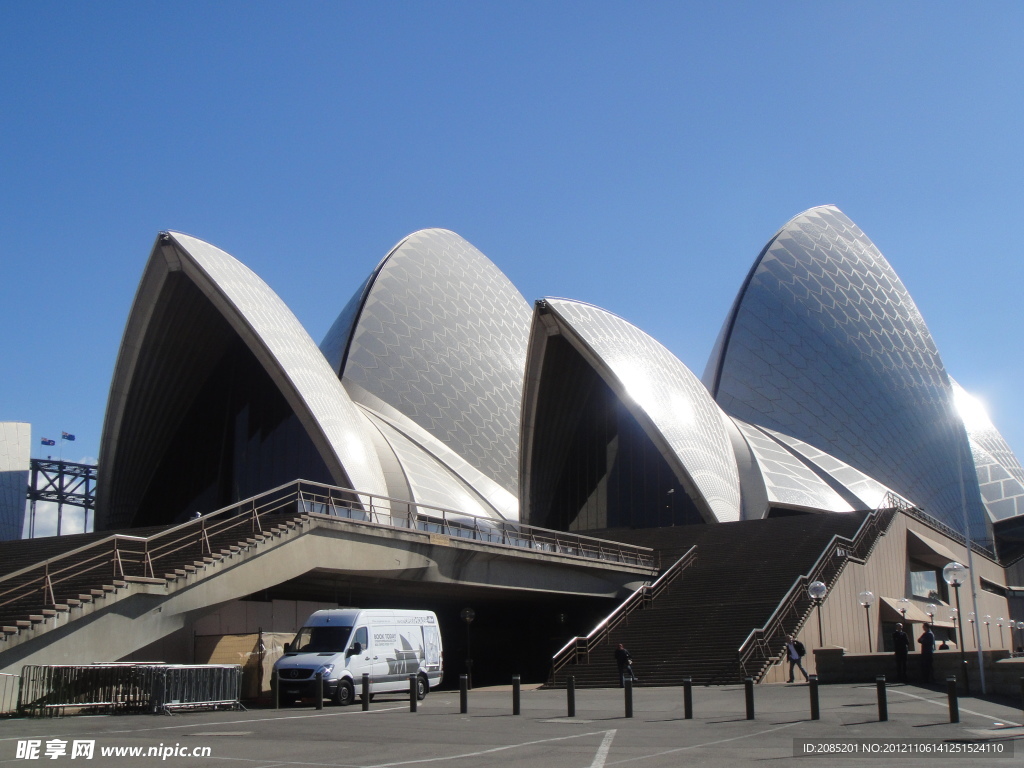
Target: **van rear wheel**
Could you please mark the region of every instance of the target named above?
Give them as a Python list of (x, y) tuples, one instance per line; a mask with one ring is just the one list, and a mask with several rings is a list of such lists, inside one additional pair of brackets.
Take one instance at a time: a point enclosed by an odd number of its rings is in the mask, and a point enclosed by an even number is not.
[(339, 681), (335, 692), (334, 699), (335, 703), (341, 706), (346, 706), (352, 704), (355, 698), (354, 689), (351, 682), (347, 678)]
[(429, 690), (429, 685), (426, 677), (418, 674), (416, 684), (416, 694), (418, 700), (424, 700)]

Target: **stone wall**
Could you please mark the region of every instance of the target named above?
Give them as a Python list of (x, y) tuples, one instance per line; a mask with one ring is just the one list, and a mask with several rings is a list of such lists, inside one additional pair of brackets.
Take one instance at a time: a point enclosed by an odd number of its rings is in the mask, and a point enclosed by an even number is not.
[[(821, 683), (873, 683), (878, 675), (885, 675), (888, 681), (896, 681), (896, 668), (893, 653), (848, 653), (842, 648), (814, 649), (815, 667)], [(1016, 697), (1021, 695), (1021, 679), (1024, 675), (1024, 658), (1010, 658), (1007, 650), (983, 651), (987, 693)], [(957, 675), (962, 665), (960, 654), (955, 651), (937, 651), (934, 655), (934, 681), (941, 684), (948, 676)], [(976, 652), (968, 652), (965, 656), (972, 693), (980, 693), (980, 678), (978, 670), (978, 656)], [(908, 656), (908, 674), (910, 683), (921, 682), (920, 654), (913, 653)]]

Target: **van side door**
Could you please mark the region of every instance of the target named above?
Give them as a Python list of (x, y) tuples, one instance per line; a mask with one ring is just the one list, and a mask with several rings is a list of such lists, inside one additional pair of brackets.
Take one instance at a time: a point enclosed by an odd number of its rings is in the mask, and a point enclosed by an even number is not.
[(369, 647), (370, 637), (366, 627), (357, 627), (353, 632), (348, 649), (346, 651), (346, 666), (351, 674), (357, 695), (361, 695), (362, 674), (366, 673), (371, 675), (371, 691), (372, 689), (372, 678), (374, 674), (373, 663), (373, 649)]

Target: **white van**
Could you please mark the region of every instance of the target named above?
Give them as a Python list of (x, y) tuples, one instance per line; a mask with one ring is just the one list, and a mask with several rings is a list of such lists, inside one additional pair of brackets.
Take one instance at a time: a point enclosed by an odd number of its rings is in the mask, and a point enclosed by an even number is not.
[(314, 686), (316, 671), (322, 671), (325, 694), (341, 705), (351, 704), (357, 692), (361, 692), (362, 674), (370, 674), (370, 694), (394, 691), (408, 691), (410, 674), (417, 674), (417, 697), (423, 699), (428, 691), (441, 683), (443, 671), (443, 654), (440, 630), (435, 613), (427, 611), (358, 609), (325, 609), (313, 613), (291, 643), (285, 645), (285, 653), (274, 665), (274, 680), (279, 681), (281, 703), (315, 695)]

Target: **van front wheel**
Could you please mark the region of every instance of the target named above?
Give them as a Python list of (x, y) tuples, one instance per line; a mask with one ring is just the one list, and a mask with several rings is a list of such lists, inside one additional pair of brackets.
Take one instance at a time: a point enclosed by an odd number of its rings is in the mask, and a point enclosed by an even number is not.
[(418, 675), (416, 685), (416, 694), (418, 700), (424, 700), (429, 690), (428, 682), (426, 677), (422, 675)]
[(338, 682), (334, 697), (335, 703), (341, 706), (346, 706), (352, 704), (355, 698), (354, 689), (351, 682), (347, 679), (343, 679)]

